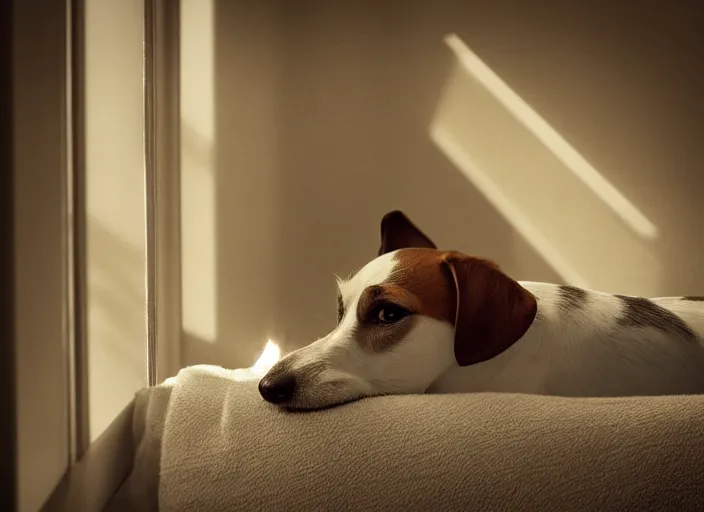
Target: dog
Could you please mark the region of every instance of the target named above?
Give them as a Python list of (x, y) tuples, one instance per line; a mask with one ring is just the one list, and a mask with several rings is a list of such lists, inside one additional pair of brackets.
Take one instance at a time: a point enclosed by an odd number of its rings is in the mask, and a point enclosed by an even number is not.
[(590, 291), (571, 286), (532, 282), (517, 282), (505, 274), (494, 262), (453, 251), (441, 251), (402, 211), (391, 211), (381, 221), (381, 246), (377, 257), (345, 280), (338, 279), (338, 322), (336, 328), (326, 336), (281, 358), (259, 381), (259, 392), (265, 400), (287, 409), (312, 410), (333, 406), (375, 395), (466, 392), (498, 392), (580, 397), (692, 394), (704, 393), (704, 297), (671, 297), (651, 299)]

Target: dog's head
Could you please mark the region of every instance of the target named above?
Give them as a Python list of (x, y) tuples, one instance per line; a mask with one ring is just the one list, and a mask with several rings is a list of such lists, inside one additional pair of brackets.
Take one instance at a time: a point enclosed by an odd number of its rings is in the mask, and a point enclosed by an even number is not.
[(346, 280), (338, 280), (338, 325), (325, 337), (284, 357), (260, 380), (259, 391), (267, 401), (292, 409), (317, 409), (375, 395), (422, 393), (452, 365), (466, 366), (491, 359), (508, 348), (524, 334), (534, 319), (537, 307), (535, 298), (515, 281), (504, 274), (494, 262), (454, 252), (442, 251), (401, 212), (395, 210), (382, 218), (380, 255)]

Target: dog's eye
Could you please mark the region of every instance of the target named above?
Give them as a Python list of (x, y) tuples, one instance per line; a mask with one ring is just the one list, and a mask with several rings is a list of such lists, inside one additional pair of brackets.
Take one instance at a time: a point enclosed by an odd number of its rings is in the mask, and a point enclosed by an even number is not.
[(409, 315), (409, 312), (403, 308), (397, 305), (387, 304), (377, 309), (376, 314), (376, 320), (381, 323), (386, 324), (392, 324), (397, 322)]

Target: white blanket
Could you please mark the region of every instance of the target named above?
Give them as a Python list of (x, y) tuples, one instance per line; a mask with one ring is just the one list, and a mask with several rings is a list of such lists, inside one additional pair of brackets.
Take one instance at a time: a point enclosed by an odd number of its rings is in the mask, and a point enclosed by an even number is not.
[(240, 382), (235, 372), (203, 366), (183, 369), (174, 382), (163, 433), (159, 503), (160, 511), (336, 511), (496, 510), (547, 511), (704, 510), (704, 396), (604, 399), (577, 399), (499, 394), (401, 396), (372, 398), (316, 413), (286, 413), (260, 399), (255, 380)]
[(136, 395), (134, 401), (133, 424), (133, 445), (134, 453), (132, 470), (121, 487), (105, 508), (103, 512), (150, 512), (158, 510), (158, 492), (161, 454), (162, 436), (172, 388), (171, 384), (165, 383), (158, 386), (142, 389)]

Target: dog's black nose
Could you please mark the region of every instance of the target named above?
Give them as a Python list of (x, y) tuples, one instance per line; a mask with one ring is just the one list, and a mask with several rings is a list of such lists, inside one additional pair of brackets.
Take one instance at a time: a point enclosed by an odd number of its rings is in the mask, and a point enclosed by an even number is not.
[(296, 378), (292, 375), (286, 375), (278, 378), (263, 377), (259, 383), (258, 389), (262, 397), (267, 401), (274, 404), (281, 404), (290, 401), (293, 397), (296, 387)]

